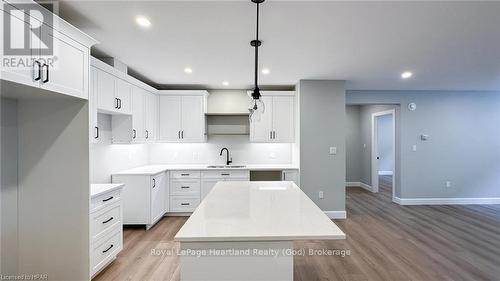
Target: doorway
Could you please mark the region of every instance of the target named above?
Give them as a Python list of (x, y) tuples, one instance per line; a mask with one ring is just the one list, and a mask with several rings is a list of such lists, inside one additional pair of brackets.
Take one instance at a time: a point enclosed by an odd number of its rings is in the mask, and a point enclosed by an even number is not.
[(396, 173), (395, 169), (396, 165), (395, 164), (396, 159), (395, 155), (396, 139), (395, 109), (372, 113), (372, 120), (371, 125), (372, 129), (371, 148), (371, 179), (373, 192), (379, 192), (380, 188), (386, 189), (390, 187), (393, 199), (395, 196), (395, 179)]

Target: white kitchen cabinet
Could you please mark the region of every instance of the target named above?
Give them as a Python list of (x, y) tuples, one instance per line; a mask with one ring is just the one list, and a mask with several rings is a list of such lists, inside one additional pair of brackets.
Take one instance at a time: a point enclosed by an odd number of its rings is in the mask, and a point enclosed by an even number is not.
[(202, 171), (201, 198), (202, 201), (206, 196), (213, 188), (217, 182), (222, 181), (250, 181), (250, 174), (249, 170), (237, 170), (239, 171), (233, 170), (212, 170), (208, 171)]
[(119, 78), (115, 79), (116, 86), (115, 87), (116, 93), (115, 91), (115, 96), (118, 101), (118, 105), (116, 109), (116, 112), (123, 114), (131, 114), (132, 102), (132, 84)]
[(123, 224), (128, 225), (145, 225), (147, 230), (148, 229), (153, 226), (163, 215), (166, 211), (165, 200), (165, 194), (167, 186), (165, 173), (161, 173), (154, 175), (113, 175), (112, 178), (113, 183), (121, 183), (125, 184), (122, 194), (123, 206)]
[[(24, 46), (30, 46), (29, 54), (15, 55), (7, 62), (14, 65), (3, 67), (0, 71), (0, 79), (6, 80), (47, 90), (78, 98), (88, 99), (89, 91), (89, 65), (90, 47), (97, 42), (79, 30), (49, 13), (53, 20), (53, 26), (44, 25), (35, 16), (24, 14), (25, 7), (15, 8), (16, 3), (2, 3), (1, 12), (1, 30), (6, 30), (4, 24), (8, 21), (10, 25), (10, 40), (1, 46), (1, 52), (7, 59), (10, 55), (5, 47), (11, 47), (22, 51)], [(53, 48), (51, 54), (44, 54), (41, 50), (48, 50), (43, 42), (53, 42)], [(26, 31), (30, 31), (25, 36)]]
[(145, 92), (145, 129), (146, 141), (153, 142), (157, 140), (158, 134), (158, 117), (159, 119), (158, 110), (158, 96), (155, 94), (149, 92)]
[(193, 212), (200, 202), (201, 184), (200, 179), (201, 175), (200, 171), (186, 170), (180, 170), (176, 171), (170, 171), (170, 184), (169, 188), (170, 194), (170, 206), (169, 211), (176, 213), (182, 213)]
[(58, 58), (54, 60), (50, 63), (42, 63), (42, 69), (41, 88), (51, 91), (57, 92), (76, 97), (86, 99), (88, 98), (89, 74), (89, 49), (78, 43), (67, 36), (43, 24), (42, 28), (46, 30), (41, 34), (53, 42), (54, 50), (54, 56)]
[(146, 101), (146, 95), (144, 90), (136, 86), (133, 86), (132, 93), (132, 142), (144, 142), (146, 139), (145, 119), (146, 111), (145, 113)]
[[(0, 28), (4, 33), (6, 27), (4, 27), (5, 21), (6, 18), (10, 18), (11, 30), (11, 46), (24, 46), (24, 30), (29, 30), (31, 31), (27, 37), (29, 41), (28, 45), (31, 46), (30, 51), (31, 54), (25, 57), (30, 61), (35, 63), (32, 67), (27, 67), (7, 66), (0, 68), (0, 78), (6, 80), (30, 86), (38, 87), (41, 79), (41, 63), (37, 62), (40, 56), (38, 49), (40, 46), (40, 40), (36, 37), (40, 37), (40, 30), (33, 27), (42, 25), (36, 18), (26, 18), (22, 10), (13, 10), (10, 13), (3, 9), (6, 4), (2, 3), (0, 17)], [(6, 55), (3, 42), (0, 45), (1, 54)]]
[(205, 124), (206, 102), (207, 91), (192, 91), (182, 94), (182, 91), (176, 91), (180, 94), (164, 93), (169, 91), (160, 91), (159, 104), (159, 140), (169, 142), (206, 142)]
[(98, 122), (97, 99), (97, 79), (98, 73), (96, 68), (92, 67), (90, 68), (89, 99), (89, 135), (90, 143), (97, 143), (100, 137), (99, 132)]
[(133, 85), (125, 79), (126, 74), (120, 73), (120, 75), (116, 74), (117, 70), (101, 61), (95, 58), (91, 58), (91, 65), (98, 70), (97, 92), (98, 98), (98, 110), (103, 113), (115, 115), (132, 115), (132, 109)]
[(255, 117), (252, 117), (250, 128), (250, 142), (270, 142), (285, 143), (294, 142), (295, 138), (295, 99), (294, 92), (262, 92), (262, 99), (265, 105), (265, 112), (258, 121)]
[(115, 97), (115, 77), (108, 73), (100, 69), (96, 68), (97, 72), (97, 91), (98, 101), (97, 105), (99, 110), (106, 112), (112, 112), (116, 110), (117, 106), (117, 101)]

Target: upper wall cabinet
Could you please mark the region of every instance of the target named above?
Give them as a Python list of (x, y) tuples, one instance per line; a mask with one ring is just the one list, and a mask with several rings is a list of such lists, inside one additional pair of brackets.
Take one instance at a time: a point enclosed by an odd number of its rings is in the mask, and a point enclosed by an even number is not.
[(169, 142), (206, 142), (205, 122), (206, 100), (209, 92), (203, 91), (160, 91), (159, 104), (159, 140)]
[(295, 93), (287, 91), (268, 91), (262, 91), (262, 99), (265, 105), (265, 112), (258, 121), (253, 116), (250, 125), (250, 142), (265, 142), (290, 143), (295, 141)]
[(159, 128), (158, 129), (159, 109), (159, 99), (157, 95), (152, 93), (146, 92), (145, 95), (145, 117), (144, 115), (145, 121), (145, 137), (147, 142), (153, 142), (157, 140), (158, 136), (158, 132)]
[[(6, 29), (5, 23), (10, 22), (10, 40), (0, 47), (4, 58), (11, 58), (8, 66), (3, 66), (0, 71), (1, 79), (44, 89), (50, 91), (88, 100), (89, 90), (89, 59), (90, 47), (98, 42), (40, 6), (41, 13), (45, 19), (50, 16), (53, 20), (50, 26), (42, 22), (42, 19), (35, 18), (24, 12), (30, 12), (24, 7), (16, 8), (16, 3), (9, 3), (2, 2), (0, 17), (0, 28), (4, 33)], [(10, 49), (26, 53), (12, 54), (8, 53)], [(29, 34), (25, 37), (25, 30), (30, 30)], [(19, 4), (26, 4), (26, 0)], [(34, 1), (32, 5), (38, 5)]]
[(117, 77), (114, 72), (118, 71), (110, 66), (92, 57), (91, 62), (92, 66), (97, 69), (97, 81), (90, 81), (93, 83), (97, 83), (97, 98), (98, 96), (97, 106), (98, 110), (104, 113), (115, 114), (132, 114), (132, 97), (133, 85), (121, 77)]

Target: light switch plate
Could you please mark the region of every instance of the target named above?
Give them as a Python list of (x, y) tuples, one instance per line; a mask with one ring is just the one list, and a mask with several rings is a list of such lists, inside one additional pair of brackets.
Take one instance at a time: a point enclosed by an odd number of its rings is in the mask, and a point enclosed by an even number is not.
[(324, 199), (324, 195), (323, 191), (319, 191), (319, 199)]
[(330, 147), (329, 150), (329, 154), (332, 155), (336, 155), (337, 153), (337, 148), (335, 147)]
[(417, 146), (416, 145), (412, 145), (412, 151), (417, 151)]

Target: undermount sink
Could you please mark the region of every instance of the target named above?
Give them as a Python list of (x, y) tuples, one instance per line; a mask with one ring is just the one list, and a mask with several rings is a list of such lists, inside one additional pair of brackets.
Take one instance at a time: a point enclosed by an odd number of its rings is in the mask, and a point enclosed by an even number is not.
[(207, 166), (207, 168), (214, 169), (218, 169), (235, 168), (244, 168), (247, 166), (241, 165), (232, 165), (234, 166), (228, 165), (209, 165), (211, 166)]

